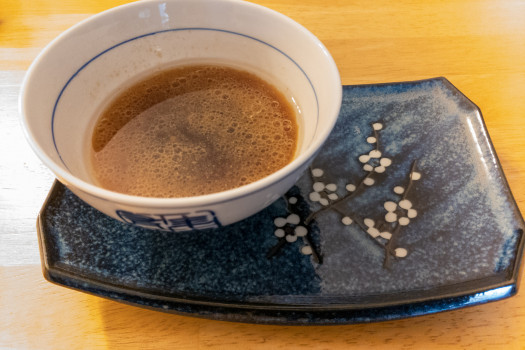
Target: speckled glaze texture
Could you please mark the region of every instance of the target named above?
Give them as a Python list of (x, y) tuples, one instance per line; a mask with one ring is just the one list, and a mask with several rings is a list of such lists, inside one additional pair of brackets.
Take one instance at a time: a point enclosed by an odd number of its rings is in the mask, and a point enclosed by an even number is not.
[(345, 86), (338, 124), (310, 168), (285, 197), (259, 213), (237, 224), (199, 232), (179, 233), (151, 231), (118, 222), (88, 206), (57, 182), (39, 216), (39, 229), (45, 277), (52, 282), (126, 303), (192, 316), (243, 322), (285, 324), (337, 324), (378, 321), (427, 314), (505, 298), (515, 294), (522, 251), (524, 223), (510, 192), (477, 107), (444, 78), (423, 81), (375, 85)]

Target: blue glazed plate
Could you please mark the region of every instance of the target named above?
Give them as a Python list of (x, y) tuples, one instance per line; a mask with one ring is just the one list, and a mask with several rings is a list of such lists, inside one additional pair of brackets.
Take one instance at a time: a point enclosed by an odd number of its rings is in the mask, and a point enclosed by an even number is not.
[(507, 184), (478, 108), (444, 78), (421, 81), (375, 85), (344, 86), (343, 103), (338, 123), (328, 141), (308, 171), (284, 197), (259, 213), (237, 224), (198, 232), (164, 232), (145, 230), (115, 221), (86, 205), (57, 181), (40, 214), (38, 224), (44, 275), (51, 282), (121, 302), (173, 313), (230, 321), (278, 324), (342, 324), (390, 320), (454, 309), (509, 297), (516, 293), (523, 245), (524, 223)]

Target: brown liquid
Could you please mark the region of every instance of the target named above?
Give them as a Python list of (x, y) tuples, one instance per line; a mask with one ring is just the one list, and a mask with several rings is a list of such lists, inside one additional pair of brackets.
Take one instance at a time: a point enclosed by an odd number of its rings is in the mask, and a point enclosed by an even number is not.
[(298, 128), (294, 110), (278, 90), (255, 75), (225, 66), (199, 65), (176, 68), (150, 76), (127, 89), (106, 108), (97, 122), (93, 133), (91, 155), (93, 175), (103, 188), (127, 194), (149, 197), (182, 197), (208, 194), (238, 187), (260, 179), (283, 167), (293, 159), (297, 146)]

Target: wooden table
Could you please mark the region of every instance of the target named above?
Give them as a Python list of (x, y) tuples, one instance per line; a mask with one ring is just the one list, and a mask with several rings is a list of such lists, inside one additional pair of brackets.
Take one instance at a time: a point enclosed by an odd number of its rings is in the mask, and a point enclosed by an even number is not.
[[(36, 216), (54, 178), (33, 154), (23, 137), (18, 120), (17, 97), (25, 71), (41, 49), (62, 31), (90, 15), (126, 2), (119, 0), (34, 0), (0, 0), (0, 348), (19, 349), (171, 348), (278, 349), (308, 348), (313, 349), (382, 348), (425, 349), (433, 348), (514, 349), (525, 348), (525, 290), (507, 300), (439, 314), (383, 323), (327, 327), (269, 326), (230, 323), (172, 315), (125, 305), (56, 286), (42, 278), (35, 224)], [(509, 183), (521, 211), (525, 211), (525, 2), (492, 0), (468, 1), (411, 1), (289, 0), (256, 0), (261, 4), (281, 12), (301, 23), (324, 42), (338, 64), (344, 84), (391, 82), (445, 76), (480, 107)]]

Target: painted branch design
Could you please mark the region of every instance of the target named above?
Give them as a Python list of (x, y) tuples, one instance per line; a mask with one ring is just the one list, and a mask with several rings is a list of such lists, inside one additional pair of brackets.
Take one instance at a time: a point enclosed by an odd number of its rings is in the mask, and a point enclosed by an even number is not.
[(308, 198), (311, 202), (320, 204), (321, 208), (309, 214), (303, 223), (297, 214), (290, 210), (290, 205), (298, 200), (294, 197), (287, 201), (289, 215), (285, 218), (277, 218), (274, 223), (277, 228), (275, 234), (280, 240), (268, 253), (269, 257), (275, 255), (287, 242), (291, 243), (296, 241), (298, 237), (302, 237), (305, 244), (300, 250), (305, 254), (311, 254), (316, 262), (321, 263), (321, 257), (316, 250), (309, 235), (309, 226), (314, 220), (327, 211), (337, 212), (341, 217), (341, 223), (346, 226), (355, 224), (385, 252), (383, 267), (390, 268), (393, 259), (402, 259), (410, 254), (405, 247), (399, 247), (397, 243), (400, 235), (401, 229), (409, 224), (419, 214), (408, 197), (415, 181), (421, 179), (421, 174), (416, 167), (417, 161), (413, 162), (404, 185), (395, 186), (392, 191), (400, 197), (398, 201), (387, 201), (383, 203), (383, 208), (387, 211), (384, 217), (376, 221), (369, 217), (362, 218), (353, 213), (347, 212), (341, 209), (340, 205), (349, 202), (358, 195), (363, 195), (367, 189), (375, 184), (376, 180), (373, 175), (384, 173), (392, 163), (391, 159), (383, 155), (380, 146), (379, 132), (383, 129), (383, 123), (376, 122), (372, 124), (372, 135), (366, 139), (367, 143), (374, 145), (374, 149), (357, 157), (366, 174), (355, 184), (348, 183), (345, 187), (346, 193), (342, 196), (338, 194), (338, 186), (334, 183), (323, 180), (325, 173), (322, 168), (310, 168), (310, 172), (313, 191), (309, 193)]

